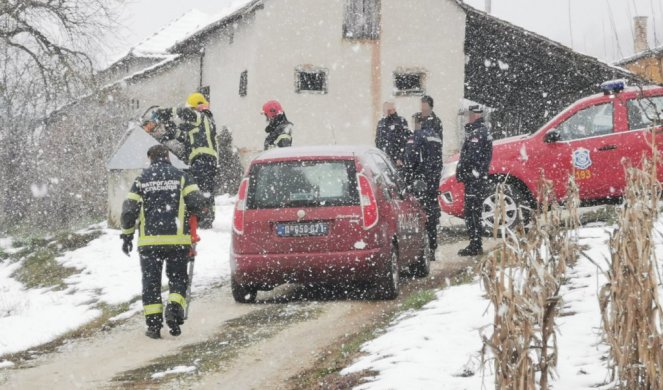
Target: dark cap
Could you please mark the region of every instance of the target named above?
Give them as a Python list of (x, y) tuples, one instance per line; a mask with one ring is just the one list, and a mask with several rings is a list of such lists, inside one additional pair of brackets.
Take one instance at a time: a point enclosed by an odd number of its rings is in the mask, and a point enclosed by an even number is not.
[(469, 112), (470, 112), (478, 114), (482, 114), (483, 112), (483, 108), (479, 105), (470, 105), (468, 108)]
[(425, 95), (421, 97), (421, 101), (422, 103), (425, 102), (432, 108), (434, 107), (434, 100), (431, 96)]
[(153, 146), (149, 148), (146, 155), (150, 158), (151, 162), (160, 161), (169, 161), (169, 151), (164, 145), (159, 144)]

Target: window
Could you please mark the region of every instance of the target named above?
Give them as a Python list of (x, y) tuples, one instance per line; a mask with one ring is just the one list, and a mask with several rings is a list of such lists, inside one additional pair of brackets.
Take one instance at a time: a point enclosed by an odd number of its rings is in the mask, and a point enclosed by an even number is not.
[(210, 100), (210, 87), (208, 86), (204, 86), (199, 89), (199, 91), (205, 98), (209, 103)]
[(327, 70), (313, 67), (299, 67), (295, 73), (295, 89), (297, 93), (312, 93), (327, 94)]
[(425, 79), (425, 72), (394, 72), (394, 95), (398, 96), (419, 95), (424, 95), (425, 93), (424, 83)]
[(248, 74), (248, 70), (247, 72), (246, 70), (241, 73), (240, 77), (239, 88), (239, 96), (243, 97), (247, 96), (247, 92)]
[(138, 99), (131, 99), (130, 102), (130, 109), (136, 110), (140, 108), (140, 103)]
[(345, 11), (343, 27), (343, 37), (347, 39), (369, 39), (374, 40), (379, 39), (380, 31), (380, 0), (345, 0)]
[(658, 120), (663, 120), (663, 96), (657, 96), (657, 97), (634, 99), (629, 100), (627, 104), (628, 108), (628, 113), (629, 127), (631, 130), (648, 128), (654, 122)]
[(588, 107), (576, 113), (560, 125), (557, 129), (560, 135), (560, 139), (564, 141), (591, 137), (609, 134), (613, 132), (613, 105), (611, 102)]
[(299, 162), (287, 162), (255, 165), (251, 173), (251, 180), (252, 186), (249, 191), (248, 202), (248, 209), (262, 209), (304, 207), (343, 206), (360, 204), (353, 161), (301, 161)]

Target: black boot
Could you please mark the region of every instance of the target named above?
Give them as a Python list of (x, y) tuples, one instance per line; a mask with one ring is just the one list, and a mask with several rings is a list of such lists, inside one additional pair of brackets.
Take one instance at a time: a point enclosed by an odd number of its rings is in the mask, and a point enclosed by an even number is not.
[(160, 339), (161, 337), (160, 333), (161, 327), (151, 326), (152, 327), (148, 327), (147, 331), (145, 333), (146, 336), (153, 339)]
[(176, 303), (171, 302), (167, 305), (165, 317), (167, 325), (170, 329), (170, 334), (173, 336), (177, 336), (181, 335), (181, 330), (180, 325), (184, 324), (184, 310), (180, 305)]
[(479, 246), (468, 245), (470, 246), (460, 250), (458, 253), (459, 256), (476, 256), (482, 254), (483, 252), (482, 248)]

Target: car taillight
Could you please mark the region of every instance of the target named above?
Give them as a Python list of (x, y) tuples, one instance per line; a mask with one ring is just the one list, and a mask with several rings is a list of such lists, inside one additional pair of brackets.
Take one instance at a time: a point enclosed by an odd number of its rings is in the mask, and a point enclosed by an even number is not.
[(364, 229), (369, 229), (376, 225), (379, 217), (376, 199), (368, 178), (362, 174), (358, 174), (357, 176), (360, 198), (360, 204), (362, 212), (363, 225)]
[(241, 181), (239, 188), (238, 195), (234, 212), (233, 223), (233, 230), (238, 234), (243, 234), (244, 230), (244, 217), (246, 206), (247, 193), (249, 180), (250, 179), (246, 178)]

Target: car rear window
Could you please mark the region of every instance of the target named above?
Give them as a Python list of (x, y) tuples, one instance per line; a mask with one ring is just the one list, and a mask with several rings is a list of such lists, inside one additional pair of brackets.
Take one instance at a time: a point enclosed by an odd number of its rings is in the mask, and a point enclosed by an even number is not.
[(258, 164), (253, 167), (251, 173), (251, 181), (247, 203), (248, 209), (263, 209), (305, 207), (345, 206), (359, 204), (356, 180), (356, 174), (353, 161), (295, 161), (264, 164)]

